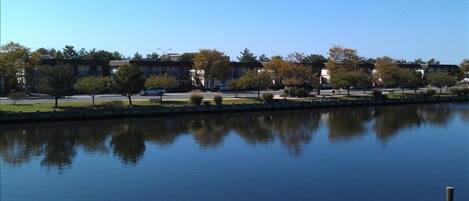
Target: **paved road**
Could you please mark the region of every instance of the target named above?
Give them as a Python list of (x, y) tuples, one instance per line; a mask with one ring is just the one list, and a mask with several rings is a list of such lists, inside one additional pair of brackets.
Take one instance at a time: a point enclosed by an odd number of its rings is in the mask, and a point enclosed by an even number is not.
[[(110, 101), (119, 100), (126, 101), (128, 98), (118, 94), (103, 94), (101, 95), (97, 95), (95, 99), (97, 101)], [(164, 95), (163, 100), (189, 100), (191, 93), (187, 92), (185, 93), (168, 93)], [(44, 103), (53, 102), (54, 100), (50, 97), (46, 95), (41, 96), (25, 99), (27, 100), (21, 100), (21, 103)], [(212, 99), (216, 95), (221, 95), (225, 98), (234, 98), (236, 93), (230, 92), (204, 92), (204, 97), (207, 99)], [(91, 97), (87, 95), (76, 95), (72, 96), (68, 96), (60, 100), (61, 102), (66, 101), (91, 101)], [(249, 91), (247, 92), (238, 93), (238, 97), (257, 97), (257, 91)], [(159, 96), (142, 96), (138, 95), (131, 98), (134, 100), (138, 100), (159, 99)], [(10, 104), (14, 102), (6, 98), (0, 98), (0, 104)], [(331, 90), (321, 90), (321, 95), (329, 96), (332, 94)], [(359, 90), (355, 91), (351, 91), (351, 95), (363, 95), (365, 91)], [(274, 95), (278, 96), (282, 94), (283, 90), (279, 90), (277, 91), (273, 91)], [(406, 93), (413, 93), (413, 90), (406, 90)], [(342, 90), (340, 94), (346, 94), (346, 90)], [(396, 88), (395, 92), (400, 92), (402, 91)], [(339, 94), (337, 89), (334, 94)], [(371, 93), (371, 91), (366, 91), (367, 94)]]

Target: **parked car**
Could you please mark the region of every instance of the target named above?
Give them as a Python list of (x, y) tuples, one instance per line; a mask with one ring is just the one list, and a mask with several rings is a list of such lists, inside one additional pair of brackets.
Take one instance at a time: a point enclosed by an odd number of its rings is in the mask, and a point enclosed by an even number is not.
[(146, 96), (161, 96), (165, 93), (166, 93), (165, 89), (161, 88), (148, 88), (150, 89), (142, 90), (143, 91), (139, 92), (139, 95)]

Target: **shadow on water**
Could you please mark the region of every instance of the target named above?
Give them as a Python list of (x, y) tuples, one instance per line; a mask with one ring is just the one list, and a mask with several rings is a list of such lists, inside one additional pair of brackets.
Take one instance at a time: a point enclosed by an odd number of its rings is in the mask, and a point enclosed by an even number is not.
[(277, 139), (291, 154), (300, 155), (305, 147), (310, 143), (318, 129), (322, 126), (327, 127), (329, 141), (333, 143), (359, 138), (369, 132), (374, 133), (381, 142), (385, 143), (398, 134), (400, 130), (428, 124), (439, 126), (445, 126), (451, 117), (456, 114), (461, 116), (464, 121), (469, 121), (469, 107), (465, 104), (438, 104), (433, 105), (415, 105), (324, 109), (269, 112), (239, 113), (216, 115), (203, 115), (181, 116), (165, 118), (148, 118), (77, 122), (66, 122), (43, 124), (28, 124), (0, 126), (0, 157), (7, 165), (20, 166), (34, 159), (41, 159), (41, 165), (49, 168), (66, 169), (72, 165), (78, 149), (82, 150), (87, 153), (100, 154), (112, 154), (125, 164), (133, 165), (137, 164), (144, 154), (147, 146), (156, 146), (162, 148), (176, 142), (181, 135), (191, 135), (194, 142), (204, 149), (215, 149), (221, 145), (227, 135), (237, 135), (248, 144), (269, 144)]

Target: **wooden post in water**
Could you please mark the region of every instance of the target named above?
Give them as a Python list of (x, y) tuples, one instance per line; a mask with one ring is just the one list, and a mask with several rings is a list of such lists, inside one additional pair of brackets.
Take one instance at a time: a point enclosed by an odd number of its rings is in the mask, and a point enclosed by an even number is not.
[(446, 187), (446, 201), (453, 201), (454, 197), (454, 188), (452, 187)]

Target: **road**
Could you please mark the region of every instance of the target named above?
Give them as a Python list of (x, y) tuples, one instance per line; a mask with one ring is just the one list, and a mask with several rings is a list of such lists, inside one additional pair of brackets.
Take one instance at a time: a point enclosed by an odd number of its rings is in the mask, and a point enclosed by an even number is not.
[[(114, 101), (118, 100), (127, 101), (127, 97), (117, 94), (102, 94), (94, 96), (96, 101)], [(28, 98), (27, 99), (19, 101), (24, 104), (33, 103), (51, 103), (55, 100), (46, 95), (40, 95), (40, 96)], [(164, 100), (188, 100), (191, 94), (189, 91), (184, 93), (166, 93), (163, 97)], [(217, 95), (221, 95), (225, 98), (235, 98), (235, 92), (204, 92), (203, 94), (205, 99), (213, 99), (213, 97)], [(68, 101), (91, 101), (91, 97), (87, 95), (73, 95), (60, 99), (61, 102)], [(249, 91), (245, 92), (238, 93), (238, 97), (244, 97), (242, 98), (253, 97), (257, 97), (257, 91)], [(132, 97), (132, 100), (137, 100), (160, 99), (160, 96), (143, 96), (137, 95)], [(14, 102), (7, 98), (0, 98), (0, 104), (11, 104)], [(350, 93), (353, 95), (362, 95), (365, 93), (361, 90), (352, 90)], [(332, 90), (321, 90), (321, 95), (331, 96)], [(272, 91), (276, 97), (283, 93), (283, 90)], [(405, 93), (413, 93), (413, 90), (406, 90)], [(346, 94), (346, 90), (342, 90), (340, 94)], [(396, 92), (402, 92), (398, 89), (395, 89)], [(339, 94), (337, 89), (334, 94)], [(366, 91), (367, 94), (371, 93), (371, 91)]]

